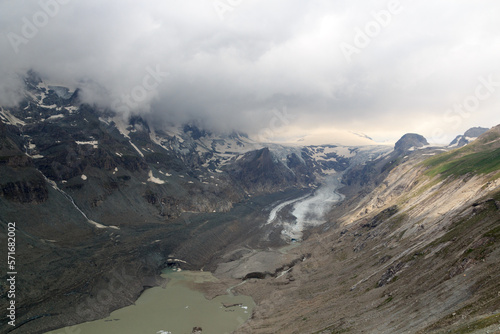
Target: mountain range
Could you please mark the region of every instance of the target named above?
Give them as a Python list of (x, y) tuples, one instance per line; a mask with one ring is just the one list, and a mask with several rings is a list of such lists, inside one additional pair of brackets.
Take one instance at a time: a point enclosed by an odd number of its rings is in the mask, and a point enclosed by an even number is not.
[[(24, 100), (16, 107), (0, 108), (0, 220), (4, 237), (9, 222), (16, 222), (17, 276), (17, 327), (1, 324), (2, 331), (17, 333), (39, 333), (103, 317), (111, 311), (133, 303), (146, 288), (163, 284), (159, 272), (168, 265), (219, 272), (226, 261), (251, 261), (240, 248), (256, 251), (278, 248), (294, 242), (298, 246), (266, 270), (255, 267), (222, 274), (249, 281), (234, 291), (252, 296), (258, 304), (250, 320), (236, 331), (240, 333), (439, 333), (450, 331), (469, 333), (497, 329), (500, 316), (499, 252), (500, 190), (500, 127), (471, 129), (446, 146), (431, 146), (421, 134), (405, 134), (393, 147), (384, 145), (351, 146), (338, 144), (293, 146), (256, 142), (243, 133), (212, 133), (193, 122), (185, 124), (153, 121), (145, 115), (125, 118), (113, 111), (79, 102), (80, 91), (44, 83), (35, 72), (28, 73)], [(103, 300), (98, 292), (110, 288), (118, 275), (121, 288), (112, 288), (113, 298)], [(8, 287), (3, 278), (0, 288), (4, 300)]]

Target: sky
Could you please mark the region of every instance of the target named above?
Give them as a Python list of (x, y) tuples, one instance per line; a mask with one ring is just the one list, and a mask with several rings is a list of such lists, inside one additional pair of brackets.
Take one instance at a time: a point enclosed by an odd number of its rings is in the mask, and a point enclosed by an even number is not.
[(378, 142), (394, 142), (405, 133), (420, 133), (433, 143), (448, 143), (457, 135), (474, 126), (491, 127), (500, 123), (500, 2), (496, 0), (373, 1), (323, 0), (193, 0), (187, 1), (153, 0), (140, 1), (126, 0), (0, 0), (0, 104), (5, 106), (19, 103), (23, 75), (32, 68), (50, 83), (81, 88), (83, 101), (104, 108), (112, 108), (125, 118), (138, 113), (156, 124), (193, 122), (211, 131), (242, 131), (264, 141), (321, 143), (337, 141), (337, 136), (354, 133), (365, 134)]

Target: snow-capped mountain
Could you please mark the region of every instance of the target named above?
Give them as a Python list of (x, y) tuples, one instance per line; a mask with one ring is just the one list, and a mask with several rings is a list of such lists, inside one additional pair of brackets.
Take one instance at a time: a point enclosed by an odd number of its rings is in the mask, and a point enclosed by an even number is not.
[[(447, 149), (430, 147), (425, 138), (416, 134), (405, 134), (394, 147), (371, 145), (292, 145), (258, 142), (241, 133), (214, 133), (192, 123), (173, 124), (150, 121), (146, 114), (125, 118), (116, 111), (80, 103), (78, 90), (47, 84), (32, 72), (27, 76), (23, 102), (14, 107), (0, 107), (0, 222), (18, 222), (19, 256), (24, 259), (18, 271), (31, 272), (34, 276), (19, 276), (19, 316), (30, 332), (65, 324), (64, 320), (46, 316), (49, 312), (76, 315), (71, 324), (88, 321), (135, 299), (145, 286), (155, 285), (154, 277), (169, 259), (183, 259), (186, 269), (199, 269), (214, 263), (225, 250), (243, 245), (261, 249), (307, 238), (306, 229), (330, 222), (334, 226), (336, 212), (355, 205), (353, 199), (367, 194), (377, 187), (383, 187), (392, 170), (404, 175), (406, 167)], [(72, 310), (73, 305), (81, 305), (86, 296), (98, 296), (101, 287), (112, 282), (115, 268), (131, 270), (134, 278), (111, 302), (82, 314)], [(363, 215), (383, 204), (377, 202), (365, 209)], [(366, 135), (350, 134), (370, 143)], [(332, 136), (332, 143), (340, 141)], [(403, 191), (398, 187), (393, 194)]]
[[(146, 117), (135, 116), (125, 119), (114, 111), (79, 103), (79, 91), (45, 83), (32, 71), (26, 78), (25, 99), (15, 108), (0, 108), (0, 120), (8, 126), (20, 150), (32, 161), (33, 167), (61, 188), (86, 189), (85, 184), (102, 183), (104, 178), (127, 180), (135, 180), (140, 184), (154, 183), (163, 186), (169, 194), (174, 184), (180, 187), (198, 189), (201, 198), (194, 196), (169, 211), (162, 206), (161, 211), (175, 216), (184, 211), (225, 210), (248, 195), (269, 193), (293, 187), (313, 189), (320, 185), (324, 176), (346, 170), (353, 164), (364, 163), (363, 159), (373, 160), (391, 149), (386, 146), (373, 146), (359, 147), (335, 145), (306, 146), (270, 144), (256, 142), (244, 134), (236, 132), (224, 134), (216, 134), (198, 127), (194, 124), (174, 124), (149, 122)], [(226, 194), (225, 201), (220, 200), (220, 189)], [(164, 198), (155, 202), (165, 202)]]

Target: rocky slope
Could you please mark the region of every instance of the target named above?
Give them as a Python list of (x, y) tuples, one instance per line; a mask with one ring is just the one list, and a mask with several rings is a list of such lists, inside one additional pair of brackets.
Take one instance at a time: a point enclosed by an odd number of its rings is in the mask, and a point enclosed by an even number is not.
[[(31, 71), (26, 78), (25, 98), (18, 107), (0, 109), (0, 236), (5, 237), (8, 222), (16, 222), (18, 267), (17, 286), (17, 326), (13, 329), (2, 323), (1, 331), (10, 330), (14, 333), (37, 333), (104, 316), (114, 309), (132, 303), (145, 287), (161, 284), (158, 278), (159, 270), (181, 258), (183, 267), (189, 269), (215, 269), (220, 257), (235, 245), (245, 244), (257, 248), (281, 245), (280, 231), (265, 225), (270, 204), (302, 196), (315, 191), (327, 175), (345, 170), (364, 161), (358, 153), (359, 148), (338, 146), (290, 147), (257, 143), (240, 133), (214, 134), (190, 124), (179, 126), (155, 122), (142, 117), (123, 118), (112, 111), (79, 103), (79, 91), (47, 84)], [(6, 302), (6, 277), (2, 276), (0, 287), (1, 303)], [(375, 148), (371, 160), (387, 152), (389, 148)]]
[(319, 228), (293, 252), (305, 256), (283, 275), (269, 276), (261, 280), (253, 279), (238, 288), (240, 292), (250, 294), (259, 302), (251, 320), (237, 332), (239, 333), (500, 333), (500, 268), (497, 263), (500, 253), (500, 126), (497, 126), (463, 148), (445, 153), (413, 152), (399, 162), (387, 173), (382, 172), (382, 180), (367, 194), (363, 192), (353, 201), (345, 201), (332, 210), (329, 223)]
[[(347, 147), (336, 145), (295, 147), (258, 143), (240, 133), (214, 134), (193, 124), (176, 125), (136, 116), (125, 119), (112, 111), (79, 103), (79, 91), (46, 84), (32, 71), (27, 77), (25, 99), (17, 108), (0, 108), (0, 240), (6, 240), (7, 222), (17, 222), (17, 325), (15, 330), (1, 323), (0, 331), (16, 333), (37, 333), (105, 316), (112, 310), (132, 303), (145, 288), (163, 283), (158, 276), (159, 270), (169, 265), (213, 271), (231, 286), (246, 281), (233, 290), (252, 295), (258, 303), (251, 320), (238, 331), (242, 333), (426, 333), (448, 331), (468, 332), (494, 330), (499, 318), (498, 279), (500, 183), (500, 127), (495, 127), (459, 150), (430, 146), (421, 135), (407, 134), (393, 147)], [(275, 249), (286, 244), (282, 234), (284, 225), (269, 223), (270, 211), (282, 205), (278, 217), (283, 222), (292, 221), (297, 198), (321, 198), (322, 193), (343, 192), (323, 223), (304, 232), (302, 243), (286, 253)], [(6, 303), (6, 276), (0, 278), (0, 303)], [(224, 284), (206, 289), (212, 296), (228, 288)], [(306, 210), (302, 218), (317, 216)]]

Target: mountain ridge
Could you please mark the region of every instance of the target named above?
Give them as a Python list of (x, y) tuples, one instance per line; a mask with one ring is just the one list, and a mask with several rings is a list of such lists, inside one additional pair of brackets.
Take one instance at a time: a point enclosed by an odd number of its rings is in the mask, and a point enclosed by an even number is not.
[[(18, 107), (2, 108), (0, 112), (0, 219), (3, 228), (8, 222), (17, 221), (19, 256), (31, 259), (19, 264), (19, 271), (37, 271), (35, 283), (28, 277), (19, 277), (20, 288), (18, 323), (23, 324), (12, 332), (37, 333), (63, 326), (95, 319), (135, 300), (146, 286), (162, 284), (158, 274), (172, 254), (186, 261), (185, 269), (210, 268), (225, 249), (257, 229), (256, 237), (243, 241), (257, 248), (284, 244), (280, 234), (271, 225), (261, 229), (254, 222), (265, 222), (268, 202), (314, 192), (328, 173), (345, 170), (356, 157), (356, 149), (336, 146), (290, 147), (274, 144), (267, 147), (236, 133), (220, 136), (196, 128), (194, 124), (186, 126), (157, 128), (141, 117), (135, 116), (126, 121), (112, 111), (80, 103), (77, 89), (73, 92), (46, 84), (33, 75), (26, 80), (25, 98)], [(110, 281), (116, 271), (124, 271), (137, 278), (127, 284), (127, 291), (117, 291), (115, 297), (107, 303), (97, 302), (95, 297)], [(78, 305), (95, 303), (99, 306), (79, 313)], [(271, 237), (262, 240), (259, 235), (268, 233)]]
[[(177, 265), (185, 269), (202, 269), (215, 272), (224, 261), (252, 261), (252, 257), (235, 257), (241, 247), (257, 252), (294, 243), (283, 233), (285, 224), (298, 224), (296, 205), (334, 190), (340, 199), (302, 215), (315, 218), (327, 208), (321, 222), (304, 230), (301, 243), (273, 270), (220, 278), (234, 285), (234, 277), (250, 278), (246, 284), (234, 288), (236, 292), (251, 295), (258, 305), (250, 321), (237, 331), (244, 333), (301, 332), (371, 331), (380, 328), (385, 332), (441, 330), (469, 324), (500, 308), (488, 290), (500, 288), (490, 277), (498, 274), (494, 259), (499, 253), (497, 226), (499, 215), (500, 126), (496, 126), (462, 148), (450, 150), (429, 145), (423, 135), (406, 134), (392, 147), (380, 146), (305, 145), (291, 146), (258, 143), (240, 133), (216, 134), (197, 127), (195, 123), (178, 126), (154, 123), (138, 115), (125, 120), (115, 112), (77, 102), (79, 93), (46, 84), (34, 77), (27, 81), (26, 98), (19, 106), (0, 110), (0, 221), (3, 230), (9, 221), (17, 221), (19, 256), (27, 260), (19, 265), (23, 271), (34, 275), (19, 277), (19, 325), (11, 333), (37, 333), (103, 317), (114, 309), (131, 304), (145, 288), (163, 284), (158, 274), (167, 265)], [(422, 298), (439, 305), (438, 294), (447, 302), (435, 307), (429, 324)], [(98, 299), (100, 291), (113, 291), (113, 298), (105, 302)], [(448, 318), (450, 310), (467, 317), (464, 321)], [(459, 279), (471, 273), (478, 279), (464, 284)], [(269, 222), (270, 211), (283, 204), (282, 210)], [(125, 281), (113, 288), (117, 271)], [(419, 289), (428, 284), (430, 291)], [(428, 277), (437, 283), (425, 283)]]
[(466, 145), (490, 129), (487, 128), (479, 127), (475, 127), (468, 129), (463, 135), (459, 135), (447, 146), (452, 147), (461, 147)]
[[(238, 291), (254, 296), (260, 303), (253, 318), (236, 333), (262, 333), (275, 332), (298, 333), (378, 332), (391, 333), (438, 333), (449, 332), (482, 333), (499, 331), (500, 306), (496, 293), (500, 287), (497, 277), (500, 271), (496, 260), (500, 252), (500, 235), (498, 229), (500, 218), (500, 162), (490, 174), (465, 173), (452, 178), (428, 174), (427, 156), (415, 152), (393, 167), (373, 189), (367, 192), (362, 190), (357, 197), (352, 197), (334, 207), (325, 226), (311, 231), (311, 236), (296, 250), (296, 254), (308, 254), (307, 260), (295, 265), (287, 277), (280, 280), (282, 288), (273, 290), (278, 282), (262, 281), (240, 287)], [(498, 126), (481, 137), (485, 143), (498, 135)], [(441, 158), (440, 154), (435, 153), (435, 158)]]

